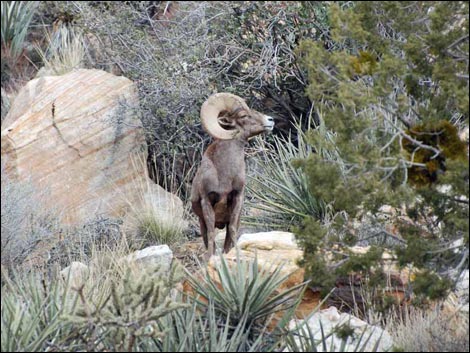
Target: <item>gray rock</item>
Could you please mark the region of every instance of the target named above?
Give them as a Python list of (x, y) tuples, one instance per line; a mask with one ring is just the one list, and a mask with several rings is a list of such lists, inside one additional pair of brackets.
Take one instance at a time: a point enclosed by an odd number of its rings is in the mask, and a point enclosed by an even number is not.
[(469, 270), (465, 270), (460, 277), (456, 285), (456, 288), (455, 293), (457, 297), (459, 305), (461, 306), (461, 310), (468, 313), (469, 311)]
[(161, 245), (155, 246), (148, 247), (142, 250), (135, 251), (135, 252), (125, 257), (125, 260), (129, 262), (133, 262), (140, 266), (144, 268), (155, 268), (155, 266), (160, 266), (162, 271), (168, 271), (171, 265), (173, 258), (173, 254), (170, 248), (166, 245)]
[(300, 328), (300, 331), (309, 329), (315, 339), (320, 341), (317, 346), (317, 351), (322, 352), (323, 348), (321, 340), (322, 336), (321, 332), (320, 323), (326, 338), (326, 346), (329, 351), (340, 351), (343, 341), (336, 333), (338, 329), (347, 327), (352, 329), (352, 335), (347, 338), (343, 351), (350, 352), (355, 351), (358, 343), (360, 351), (372, 352), (378, 340), (380, 340), (378, 344), (377, 351), (389, 351), (393, 346), (393, 342), (389, 333), (377, 326), (373, 326), (349, 314), (338, 312), (335, 307), (331, 307), (325, 310), (321, 310), (315, 313), (307, 320), (298, 321), (294, 320), (290, 322), (290, 329), (296, 331)]
[(78, 289), (84, 285), (90, 273), (90, 270), (88, 266), (80, 262), (72, 262), (69, 266), (63, 269), (60, 273), (61, 276), (64, 281), (69, 283), (71, 289)]

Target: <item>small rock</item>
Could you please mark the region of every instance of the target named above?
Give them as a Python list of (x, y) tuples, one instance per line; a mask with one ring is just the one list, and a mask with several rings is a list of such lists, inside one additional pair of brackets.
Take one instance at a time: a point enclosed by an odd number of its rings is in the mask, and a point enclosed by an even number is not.
[[(228, 253), (223, 256), (231, 263), (236, 263), (237, 259), (237, 251), (241, 259), (248, 260), (257, 257), (258, 263), (260, 270), (272, 272), (276, 269), (274, 265), (282, 265), (281, 275), (289, 275), (289, 278), (277, 288), (279, 292), (301, 283), (304, 281), (304, 269), (299, 267), (297, 263), (302, 257), (303, 252), (297, 245), (295, 241), (295, 237), (294, 233), (275, 231), (270, 232), (265, 232), (249, 234), (243, 234), (239, 239), (236, 246)], [(214, 267), (214, 265), (219, 259), (215, 255), (209, 263), (209, 268)]]
[(246, 250), (255, 248), (261, 250), (271, 250), (275, 249), (282, 250), (300, 250), (296, 242), (294, 234), (289, 232), (275, 231), (269, 232), (262, 232), (258, 233), (246, 234), (241, 235), (238, 241), (237, 245), (242, 249)]
[(169, 271), (173, 258), (173, 253), (170, 248), (166, 245), (160, 245), (158, 246), (154, 246), (148, 247), (142, 250), (135, 251), (135, 252), (125, 257), (128, 262), (134, 262), (139, 265), (148, 268), (156, 266), (161, 266), (161, 271)]
[(467, 313), (469, 312), (469, 270), (465, 270), (460, 277), (458, 283), (457, 281), (455, 293), (459, 304), (461, 308), (461, 310)]
[(90, 270), (88, 266), (80, 262), (72, 262), (69, 266), (63, 269), (60, 273), (61, 277), (65, 282), (69, 281), (69, 284), (71, 288), (76, 290), (80, 288), (84, 285), (86, 280), (87, 280), (90, 273)]
[(324, 337), (326, 337), (326, 347), (332, 351), (339, 351), (344, 341), (338, 336), (337, 332), (343, 328), (345, 333), (349, 328), (352, 334), (346, 338), (346, 344), (343, 351), (356, 351), (356, 347), (358, 343), (360, 351), (372, 352), (378, 340), (380, 340), (378, 344), (377, 351), (387, 351), (391, 349), (393, 345), (392, 339), (389, 333), (377, 326), (373, 326), (349, 314), (339, 312), (335, 306), (330, 308), (316, 312), (307, 320), (292, 320), (289, 325), (290, 329), (296, 331), (299, 327), (301, 331), (307, 329), (311, 332), (315, 340), (319, 340), (317, 351), (322, 352), (323, 348), (321, 340), (322, 338), (321, 328), (323, 329)]

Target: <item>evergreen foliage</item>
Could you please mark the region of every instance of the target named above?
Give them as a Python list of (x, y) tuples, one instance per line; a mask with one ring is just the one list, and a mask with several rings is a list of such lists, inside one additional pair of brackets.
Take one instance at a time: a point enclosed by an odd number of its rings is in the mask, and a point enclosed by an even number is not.
[(425, 269), (412, 284), (415, 290), (433, 299), (444, 296), (451, 283), (445, 279), (437, 281), (437, 273), (445, 277), (453, 270), (458, 272), (468, 267), (468, 146), (458, 138), (459, 129), (468, 128), (468, 59), (469, 27), (468, 2), (379, 2), (333, 3), (328, 16), (334, 44), (308, 40), (301, 42), (298, 53), (308, 73), (309, 84), (306, 93), (313, 102), (322, 127), (335, 134), (334, 143), (325, 139), (319, 129), (310, 132), (310, 142), (316, 150), (328, 148), (340, 158), (326, 158), (319, 154), (313, 154), (300, 163), (308, 176), (312, 195), (323, 200), (336, 211), (333, 220), (327, 224), (311, 219), (298, 229), (297, 236), (305, 251), (304, 260), (310, 276), (332, 286), (335, 280), (325, 281), (325, 277), (334, 277), (346, 270), (371, 272), (378, 257), (367, 253), (360, 258), (346, 255), (335, 259), (332, 270), (322, 259), (321, 250), (331, 248), (336, 240), (355, 239), (353, 220), (363, 221), (367, 217), (380, 222), (381, 207), (388, 205), (399, 211), (405, 210), (408, 220), (391, 220), (399, 225), (400, 240), (397, 252), (401, 266), (409, 264)]

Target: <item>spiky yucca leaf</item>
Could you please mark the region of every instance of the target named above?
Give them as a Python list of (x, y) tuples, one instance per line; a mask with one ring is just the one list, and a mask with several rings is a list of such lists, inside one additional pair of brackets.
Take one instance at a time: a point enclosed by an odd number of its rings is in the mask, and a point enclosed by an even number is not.
[(67, 289), (67, 285), (57, 281), (47, 284), (36, 275), (30, 274), (25, 278), (19, 275), (14, 281), (6, 280), (6, 284), (2, 287), (1, 306), (1, 352), (15, 352), (19, 351), (30, 352), (46, 351), (49, 346), (54, 344), (67, 336), (67, 331), (70, 326), (65, 323), (62, 316), (75, 307), (76, 297)]
[(1, 39), (2, 49), (8, 49), (9, 54), (14, 62), (22, 52), (25, 39), (33, 16), (37, 7), (37, 1), (1, 1)]
[(232, 327), (231, 317), (220, 318), (216, 311), (212, 301), (207, 304), (206, 310), (202, 313), (198, 304), (194, 301), (192, 307), (177, 311), (167, 316), (160, 321), (161, 329), (166, 330), (166, 334), (156, 344), (152, 351), (173, 352), (229, 352), (252, 351), (263, 351), (268, 340), (262, 332), (255, 341), (250, 341), (248, 336), (250, 332), (246, 328), (246, 319), (241, 320)]
[(312, 153), (312, 148), (307, 142), (307, 133), (303, 131), (302, 125), (298, 122), (294, 125), (296, 132), (297, 140), (294, 144), (291, 135), (284, 137), (273, 136), (273, 145), (260, 144), (259, 148), (262, 152), (258, 170), (253, 175), (249, 175), (249, 180), (247, 187), (249, 194), (252, 198), (248, 205), (263, 212), (263, 217), (253, 217), (247, 216), (243, 218), (246, 224), (278, 226), (285, 228), (286, 224), (299, 225), (305, 217), (313, 216), (317, 219), (322, 219), (328, 214), (328, 209), (322, 200), (317, 199), (309, 190), (309, 183), (305, 173), (300, 167), (295, 166), (295, 161), (305, 159)]
[(215, 263), (215, 275), (211, 276), (207, 270), (203, 279), (190, 275), (189, 280), (196, 293), (207, 301), (211, 301), (217, 314), (223, 317), (230, 316), (232, 324), (245, 320), (248, 328), (256, 330), (264, 328), (270, 321), (274, 313), (281, 311), (287, 311), (299, 303), (305, 283), (299, 284), (281, 292), (277, 291), (281, 285), (292, 274), (282, 275), (282, 265), (272, 265), (269, 269), (259, 267), (257, 256), (252, 260), (241, 260), (238, 252), (236, 263), (230, 265), (224, 257), (220, 255), (220, 262)]

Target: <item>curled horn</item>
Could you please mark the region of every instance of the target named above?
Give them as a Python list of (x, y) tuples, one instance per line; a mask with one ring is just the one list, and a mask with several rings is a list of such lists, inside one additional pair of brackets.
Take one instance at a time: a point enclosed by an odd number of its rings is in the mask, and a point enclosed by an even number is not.
[(202, 105), (200, 114), (203, 127), (208, 134), (217, 139), (225, 140), (234, 139), (239, 131), (235, 130), (227, 130), (222, 127), (219, 122), (218, 119), (221, 112), (226, 111), (232, 112), (235, 111), (244, 110), (249, 111), (249, 108), (243, 99), (235, 95), (228, 93), (218, 93), (209, 97)]

